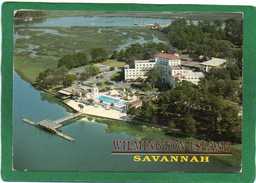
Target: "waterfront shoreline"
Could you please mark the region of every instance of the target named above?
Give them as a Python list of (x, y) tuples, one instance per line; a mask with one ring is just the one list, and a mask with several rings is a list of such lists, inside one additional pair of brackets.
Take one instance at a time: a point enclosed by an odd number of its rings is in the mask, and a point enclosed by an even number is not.
[[(83, 114), (77, 119), (75, 120), (79, 120), (84, 122), (89, 121), (94, 121), (94, 119), (96, 123), (100, 123), (104, 124), (111, 125), (111, 123), (116, 124), (116, 123), (122, 126), (121, 122), (126, 123), (128, 122), (119, 120), (105, 118), (105, 117), (89, 115), (90, 114)], [(68, 105), (64, 102), (68, 100), (63, 100), (60, 98), (53, 92), (43, 89), (34, 85), (33, 85), (27, 81), (23, 80), (24, 81), (30, 84), (32, 87), (33, 88), (39, 92), (44, 93), (58, 100), (58, 104), (65, 108), (71, 113), (75, 113), (74, 109), (73, 109)], [(162, 131), (169, 137), (167, 138), (171, 138), (173, 137), (169, 134), (166, 134), (164, 130), (164, 126), (159, 126), (155, 124), (146, 123), (142, 121), (138, 121), (134, 120), (136, 121), (131, 121), (132, 124), (138, 125), (139, 129), (141, 125), (141, 127), (144, 129), (144, 125), (148, 127), (150, 128), (148, 129), (156, 128), (160, 128), (156, 130)], [(214, 161), (220, 162), (226, 166), (229, 166), (230, 164), (233, 166), (237, 164), (237, 162), (232, 160), (229, 158), (222, 158), (214, 157)], [(240, 152), (239, 154), (240, 151), (238, 150), (234, 157), (239, 156)], [(77, 136), (74, 137), (79, 140), (77, 137)], [(66, 131), (65, 129), (65, 132), (68, 132), (68, 130)], [(147, 132), (143, 132), (141, 133), (145, 133)]]
[[(108, 109), (108, 110), (101, 106), (98, 106), (84, 105), (82, 103), (74, 101), (75, 100), (73, 100), (62, 101), (68, 106), (74, 110), (78, 112), (80, 112), (86, 115), (93, 116), (110, 119), (114, 120), (125, 121), (129, 121), (128, 115), (119, 111), (111, 109)], [(83, 106), (83, 109), (79, 108), (79, 104), (82, 104)]]

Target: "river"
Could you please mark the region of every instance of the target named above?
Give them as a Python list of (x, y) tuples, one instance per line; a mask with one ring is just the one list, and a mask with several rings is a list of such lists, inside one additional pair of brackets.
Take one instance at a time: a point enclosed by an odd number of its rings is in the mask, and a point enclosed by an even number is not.
[(27, 23), (25, 24), (30, 26), (37, 27), (65, 27), (78, 26), (99, 27), (126, 27), (141, 26), (145, 26), (147, 25), (156, 23), (162, 26), (170, 25), (169, 24), (173, 21), (170, 19), (158, 18), (138, 17), (122, 17), (115, 16), (111, 17), (107, 16), (76, 16), (74, 17), (70, 16), (71, 17), (67, 16), (68, 17), (47, 18), (42, 22), (35, 23), (31, 22), (32, 23)]

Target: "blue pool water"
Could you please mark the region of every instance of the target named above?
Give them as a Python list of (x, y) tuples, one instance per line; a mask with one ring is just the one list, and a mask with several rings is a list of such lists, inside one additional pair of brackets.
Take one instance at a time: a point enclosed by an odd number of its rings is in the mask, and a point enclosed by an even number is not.
[(96, 97), (104, 103), (104, 104), (109, 105), (113, 104), (116, 105), (125, 105), (125, 101), (117, 98), (109, 97), (111, 96), (99, 95), (101, 96)]

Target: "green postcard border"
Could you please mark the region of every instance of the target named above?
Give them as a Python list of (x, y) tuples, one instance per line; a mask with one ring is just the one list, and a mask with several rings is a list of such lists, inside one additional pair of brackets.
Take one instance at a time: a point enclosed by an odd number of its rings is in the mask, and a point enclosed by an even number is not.
[[(228, 6), (206, 5), (162, 5), (128, 4), (94, 4), (72, 3), (59, 3), (7, 2), (2, 5), (2, 68), (2, 109), (1, 113), (2, 127), (2, 179), (9, 181), (81, 181), (98, 182), (102, 181), (107, 182), (162, 182), (175, 182), (179, 183), (184, 182), (196, 183), (201, 182), (215, 182), (213, 183), (227, 182), (238, 183), (253, 182), (255, 175), (255, 144), (256, 92), (255, 88), (256, 78), (255, 72), (256, 68), (256, 20), (256, 12), (254, 7), (246, 6)], [(13, 43), (13, 11), (18, 9), (34, 9), (57, 10), (97, 10), (102, 11), (106, 10), (111, 11), (149, 11), (154, 12), (167, 11), (180, 12), (184, 11), (195, 12), (242, 12), (244, 16), (243, 28), (244, 32), (243, 51), (243, 100), (242, 151), (242, 173), (184, 173), (180, 172), (150, 173), (145, 172), (141, 173), (121, 172), (64, 172), (58, 171), (50, 172), (44, 171), (30, 172), (12, 171), (12, 114), (13, 66), (12, 59)]]

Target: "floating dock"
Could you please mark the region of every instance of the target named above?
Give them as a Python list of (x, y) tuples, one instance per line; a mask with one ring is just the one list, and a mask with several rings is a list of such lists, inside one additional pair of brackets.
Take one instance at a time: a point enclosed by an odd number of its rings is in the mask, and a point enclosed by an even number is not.
[(84, 113), (79, 113), (79, 112), (72, 115), (68, 116), (67, 116), (63, 118), (58, 119), (54, 121), (47, 120), (43, 120), (37, 123), (34, 122), (26, 118), (25, 118), (22, 120), (28, 124), (38, 127), (56, 135), (69, 141), (73, 141), (76, 140), (72, 137), (59, 131), (58, 129), (62, 127), (68, 123), (72, 119), (74, 119), (82, 115)]

